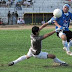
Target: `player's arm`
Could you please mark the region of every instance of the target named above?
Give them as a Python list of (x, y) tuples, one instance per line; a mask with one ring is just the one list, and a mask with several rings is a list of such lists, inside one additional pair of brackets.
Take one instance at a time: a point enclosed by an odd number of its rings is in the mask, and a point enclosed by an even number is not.
[(54, 21), (54, 24), (59, 28), (62, 30), (63, 30), (65, 29), (56, 22), (58, 21)]
[(56, 31), (53, 31), (47, 34), (43, 35), (43, 39), (44, 39), (52, 35), (57, 32), (61, 31), (63, 29), (58, 28), (56, 29), (54, 30)]
[(54, 34), (56, 31), (53, 31), (49, 33), (44, 35), (43, 38), (44, 39)]
[(58, 21), (54, 21), (54, 23), (58, 28), (62, 27), (56, 22)]
[(49, 22), (45, 23), (39, 27), (39, 30), (41, 30), (49, 24), (47, 23)]

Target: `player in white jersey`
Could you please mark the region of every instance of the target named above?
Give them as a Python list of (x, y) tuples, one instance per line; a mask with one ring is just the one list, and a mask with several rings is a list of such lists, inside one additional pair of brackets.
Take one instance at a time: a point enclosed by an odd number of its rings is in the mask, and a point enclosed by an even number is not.
[[(63, 49), (65, 50), (68, 55), (72, 56), (72, 52), (70, 51), (69, 47), (72, 46), (72, 31), (69, 30), (70, 19), (71, 21), (72, 19), (72, 13), (70, 12), (69, 11), (69, 6), (70, 5), (66, 4), (63, 6), (62, 15), (62, 16), (58, 18), (57, 18), (53, 16), (47, 23), (43, 24), (40, 28), (41, 29), (48, 25), (50, 23), (52, 23), (56, 25), (56, 29), (57, 28), (63, 29), (63, 26), (65, 28), (62, 33), (61, 31), (59, 32), (57, 32), (57, 36), (61, 38), (62, 39), (62, 43), (64, 47)], [(69, 43), (69, 44), (68, 45), (68, 43)]]
[(42, 46), (41, 48), (42, 42), (42, 40), (50, 36), (56, 32), (54, 31), (58, 31), (60, 29), (56, 29), (56, 30), (44, 35), (40, 36), (39, 35), (39, 30), (40, 32), (39, 27), (35, 26), (33, 27), (32, 28), (32, 33), (30, 37), (31, 39), (31, 46), (27, 54), (28, 55), (24, 55), (15, 60), (8, 64), (10, 66), (11, 66), (23, 60), (28, 59), (33, 56), (33, 57), (37, 58), (44, 59), (50, 58), (54, 60), (54, 62), (61, 64), (59, 65), (67, 66), (69, 64), (67, 64), (63, 61), (59, 60), (56, 56), (52, 54), (48, 54), (47, 52), (42, 52), (41, 50)]

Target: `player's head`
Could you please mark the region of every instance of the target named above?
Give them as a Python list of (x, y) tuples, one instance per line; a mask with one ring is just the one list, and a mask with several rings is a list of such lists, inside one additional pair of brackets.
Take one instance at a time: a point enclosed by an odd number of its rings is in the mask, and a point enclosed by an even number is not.
[(63, 7), (64, 14), (65, 12), (66, 14), (69, 10), (69, 7), (71, 7), (67, 4), (66, 3)]
[(39, 35), (39, 28), (40, 27), (34, 26), (32, 28), (32, 33), (35, 35)]

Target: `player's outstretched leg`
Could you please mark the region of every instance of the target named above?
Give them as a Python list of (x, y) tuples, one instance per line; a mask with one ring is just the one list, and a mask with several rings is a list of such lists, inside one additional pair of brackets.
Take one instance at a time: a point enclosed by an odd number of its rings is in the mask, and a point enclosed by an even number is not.
[(64, 46), (63, 48), (66, 52), (68, 55), (72, 56), (72, 53), (69, 48), (70, 48), (71, 44), (71, 40), (68, 45), (67, 41), (62, 41)]
[[(67, 39), (66, 41), (62, 40), (62, 43), (63, 43), (64, 47), (65, 47), (64, 50), (66, 50), (66, 51), (70, 51), (68, 47)], [(65, 49), (66, 48), (66, 49)]]
[(22, 56), (15, 60), (9, 63), (8, 66), (12, 66), (17, 63), (23, 60), (31, 58), (26, 55), (23, 56)]
[(54, 62), (58, 63), (62, 66), (68, 66), (68, 64), (66, 62), (62, 61), (55, 56), (56, 55), (48, 54), (48, 58), (50, 58), (54, 60)]
[(71, 39), (69, 43), (68, 44), (69, 49), (72, 45), (72, 40)]
[(59, 36), (62, 40), (62, 43), (64, 47), (62, 48), (65, 50), (68, 55), (72, 55), (72, 53), (69, 48), (68, 46), (67, 39), (66, 35), (62, 32), (61, 33), (60, 31)]

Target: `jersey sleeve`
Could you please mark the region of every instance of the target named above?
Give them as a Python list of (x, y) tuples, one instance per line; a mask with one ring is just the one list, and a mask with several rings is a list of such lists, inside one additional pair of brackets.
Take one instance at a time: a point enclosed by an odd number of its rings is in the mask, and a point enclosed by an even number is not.
[(36, 39), (37, 41), (42, 40), (43, 40), (44, 36), (43, 35), (41, 36), (36, 37)]
[(43, 40), (44, 36), (45, 35), (33, 37), (34, 36), (30, 35), (31, 40), (34, 41), (39, 41)]
[(52, 17), (48, 22), (48, 24), (53, 24), (55, 22), (56, 18), (54, 17)]
[(72, 13), (70, 13), (71, 19), (72, 21)]

